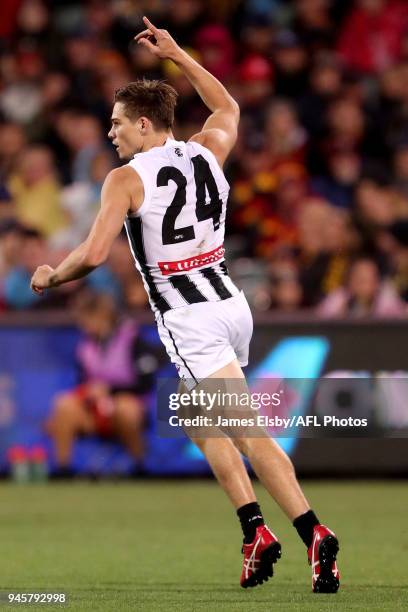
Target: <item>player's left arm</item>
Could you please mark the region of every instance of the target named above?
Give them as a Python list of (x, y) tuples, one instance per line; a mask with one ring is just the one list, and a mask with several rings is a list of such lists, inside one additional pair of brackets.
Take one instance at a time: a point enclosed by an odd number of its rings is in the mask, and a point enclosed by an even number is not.
[(107, 176), (101, 192), (101, 207), (88, 236), (85, 241), (74, 250), (54, 269), (47, 265), (38, 267), (31, 280), (31, 287), (34, 292), (42, 294), (44, 289), (55, 287), (67, 282), (81, 278), (91, 272), (105, 261), (108, 256), (113, 242), (120, 232), (127, 213), (131, 207), (132, 202), (141, 203), (143, 199), (143, 184), (135, 171), (127, 166), (112, 170)]

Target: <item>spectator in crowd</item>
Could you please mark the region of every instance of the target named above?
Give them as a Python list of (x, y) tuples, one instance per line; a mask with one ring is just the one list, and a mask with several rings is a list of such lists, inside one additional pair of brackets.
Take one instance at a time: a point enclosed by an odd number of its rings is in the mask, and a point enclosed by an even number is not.
[[(73, 182), (87, 182), (91, 180), (91, 174), (92, 164), (96, 157), (102, 153), (106, 147), (103, 138), (101, 126), (96, 117), (85, 114), (78, 114), (71, 117), (70, 129), (67, 129), (62, 135), (71, 152), (71, 174)], [(110, 168), (113, 165), (111, 159)]]
[(46, 429), (54, 443), (57, 476), (72, 475), (72, 462), (73, 444), (79, 435), (98, 435), (103, 438), (114, 438), (122, 442), (136, 463), (140, 466), (144, 453), (144, 431), (146, 424), (148, 395), (161, 359), (161, 351), (143, 341), (138, 327), (134, 320), (121, 319), (113, 299), (109, 296), (86, 290), (79, 294), (74, 304), (74, 316), (84, 336), (78, 347), (77, 355), (83, 381), (80, 386), (60, 394), (55, 398), (51, 414), (46, 424)]
[(358, 238), (351, 223), (350, 218), (345, 211), (334, 208), (326, 201), (308, 197), (304, 202), (299, 214), (298, 222), (299, 232), (298, 255), (299, 260), (300, 276), (303, 288), (303, 304), (308, 307), (314, 306), (329, 292), (341, 286), (344, 282), (348, 264), (351, 254), (359, 247)]
[(32, 80), (28, 78), (24, 79), (22, 74), (24, 71), (19, 60), (26, 61), (24, 55), (19, 57), (16, 52), (16, 55), (10, 58), (10, 69), (4, 80), (0, 100), (0, 111), (8, 122), (15, 123), (22, 125), (29, 134), (34, 125), (36, 118), (40, 115), (42, 108), (41, 88), (37, 80)]
[(333, 151), (329, 156), (327, 162), (327, 174), (323, 174), (319, 176), (312, 177), (310, 185), (313, 192), (325, 199), (335, 206), (347, 209), (351, 209), (353, 205), (354, 191), (361, 174), (362, 166), (362, 162), (361, 158), (358, 154), (351, 150), (345, 150)]
[(60, 188), (53, 156), (48, 147), (33, 145), (24, 150), (18, 164), (16, 173), (10, 176), (8, 187), (15, 203), (17, 218), (24, 224), (36, 229), (48, 237), (52, 237), (67, 224), (67, 219), (61, 207), (60, 196)]
[(61, 206), (71, 221), (64, 231), (60, 231), (52, 240), (53, 246), (60, 248), (73, 249), (79, 240), (84, 240), (88, 234), (99, 208), (101, 191), (103, 182), (112, 165), (112, 157), (108, 149), (100, 149), (89, 162), (89, 176), (77, 181), (72, 182), (61, 190), (60, 198)]
[(286, 257), (285, 259), (277, 260), (271, 268), (271, 282), (272, 286), (271, 297), (271, 307), (281, 312), (292, 313), (300, 308), (303, 302), (303, 291), (299, 276), (298, 268), (296, 262), (293, 258)]
[(364, 142), (366, 131), (365, 118), (361, 108), (355, 101), (343, 97), (336, 100), (329, 106), (327, 114), (327, 134), (322, 143), (322, 154), (324, 159), (335, 151), (342, 150), (346, 150), (358, 152), (363, 152), (365, 142)]
[(402, 218), (390, 227), (390, 233), (394, 240), (391, 255), (392, 267), (393, 273), (392, 280), (394, 285), (398, 291), (399, 295), (408, 303), (408, 217), (406, 218)]
[(401, 57), (403, 36), (406, 32), (408, 21), (408, 6), (404, 0), (358, 0), (354, 8), (346, 19), (338, 40), (338, 49), (340, 54), (347, 66), (362, 73), (374, 73), (379, 72), (389, 67)]
[(1, 145), (0, 150), (0, 176), (2, 181), (5, 181), (8, 177), (16, 172), (18, 160), (27, 144), (27, 139), (23, 128), (21, 125), (14, 123), (4, 123), (0, 125), (0, 141)]
[(265, 127), (266, 142), (266, 146), (271, 158), (271, 164), (276, 165), (289, 160), (302, 163), (304, 159), (307, 137), (306, 132), (299, 122), (295, 107), (287, 100), (280, 99), (273, 102), (270, 106), (267, 111)]
[(245, 55), (256, 55), (266, 57), (270, 57), (272, 54), (275, 29), (273, 20), (269, 14), (254, 12), (256, 13), (250, 13), (245, 17), (240, 37), (245, 51)]
[(242, 116), (244, 120), (244, 128), (247, 132), (251, 129), (260, 129), (260, 125), (264, 115), (264, 107), (270, 101), (273, 91), (273, 70), (271, 64), (266, 57), (256, 54), (248, 54), (241, 62), (239, 66), (239, 79), (244, 86), (237, 91), (237, 96), (240, 104)]
[(394, 186), (397, 191), (407, 199), (408, 199), (408, 141), (400, 144), (396, 150), (394, 155), (393, 162), (394, 182)]
[(195, 45), (200, 55), (201, 60), (205, 68), (220, 80), (224, 81), (228, 81), (233, 73), (234, 65), (235, 46), (231, 35), (226, 27), (220, 24), (202, 26), (198, 32), (195, 39)]
[(339, 63), (333, 54), (326, 51), (316, 56), (315, 60), (310, 69), (308, 86), (302, 92), (298, 108), (299, 115), (303, 125), (314, 140), (320, 138), (323, 134), (328, 107), (334, 100), (340, 96), (342, 89), (342, 74)]
[(70, 32), (63, 40), (63, 52), (65, 56), (66, 62), (65, 70), (69, 76), (74, 94), (75, 103), (81, 108), (90, 109), (95, 104), (98, 90), (98, 85), (95, 71), (95, 62), (99, 48), (99, 46), (96, 38), (91, 36), (84, 24), (75, 31)]
[(330, 13), (330, 7), (331, 3), (327, 0), (295, 0), (295, 11), (294, 28), (297, 34), (309, 52), (317, 52), (322, 49), (330, 48), (335, 34), (335, 29), (332, 16)]
[(275, 40), (274, 67), (275, 65), (275, 92), (277, 96), (291, 98), (295, 99), (301, 95), (306, 87), (308, 79), (308, 57), (305, 49), (298, 38), (295, 33), (289, 30), (283, 30), (276, 35)]
[(46, 255), (47, 247), (45, 237), (37, 230), (18, 225), (12, 230), (7, 232), (4, 247), (6, 259), (8, 264), (3, 277), (3, 296), (4, 302), (8, 309), (14, 309), (19, 310), (41, 306), (51, 306), (57, 304), (61, 293), (57, 292), (55, 296), (46, 295), (42, 298), (35, 295), (29, 290), (30, 279), (34, 271)]
[(134, 261), (131, 255), (126, 237), (121, 235), (114, 241), (107, 261), (107, 265), (113, 277), (117, 279), (120, 292), (118, 298), (119, 302), (123, 308), (134, 309), (144, 309), (148, 307), (148, 297), (143, 285), (142, 277), (135, 267)]
[(355, 217), (361, 240), (362, 246), (365, 252), (369, 252), (381, 262), (382, 270), (389, 273), (391, 269), (390, 252), (390, 237), (389, 228), (399, 220), (408, 217), (408, 202), (399, 192), (392, 188), (389, 180), (382, 180), (365, 177), (357, 184)]
[(0, 182), (0, 221), (14, 220), (16, 215), (15, 212), (15, 208), (10, 194), (7, 188)]
[(306, 178), (301, 165), (289, 162), (285, 164), (280, 164), (276, 169), (276, 175), (277, 182), (272, 206), (264, 214), (264, 221), (258, 225), (257, 232), (256, 255), (267, 259), (272, 256), (276, 250), (282, 247), (296, 247), (298, 240), (298, 216), (305, 199), (307, 187)]
[(373, 316), (382, 317), (396, 317), (405, 316), (407, 311), (406, 305), (388, 281), (384, 281), (381, 277), (379, 268), (374, 260), (364, 257), (360, 257), (351, 264), (346, 285), (331, 292), (320, 304), (317, 309), (318, 315), (324, 317), (343, 317), (348, 315), (355, 317)]
[(0, 222), (0, 306), (2, 310), (7, 306), (5, 294), (5, 281), (12, 270), (19, 265), (20, 261), (24, 238), (22, 226), (12, 219), (5, 219)]
[(205, 19), (205, 3), (201, 0), (174, 0), (164, 16), (166, 28), (170, 31), (179, 44), (186, 46), (194, 46), (194, 41), (197, 34)]

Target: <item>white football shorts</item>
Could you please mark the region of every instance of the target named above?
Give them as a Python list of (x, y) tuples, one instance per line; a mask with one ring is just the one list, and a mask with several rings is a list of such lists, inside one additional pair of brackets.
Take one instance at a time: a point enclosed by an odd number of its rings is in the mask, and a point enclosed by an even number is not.
[(188, 381), (188, 386), (193, 386), (191, 382), (197, 384), (235, 359), (244, 367), (248, 364), (249, 346), (253, 330), (253, 324), (252, 315), (243, 291), (235, 296), (224, 300), (213, 302), (202, 302), (172, 309), (161, 315), (157, 315), (158, 331), (161, 339), (171, 360), (175, 365), (182, 380)]

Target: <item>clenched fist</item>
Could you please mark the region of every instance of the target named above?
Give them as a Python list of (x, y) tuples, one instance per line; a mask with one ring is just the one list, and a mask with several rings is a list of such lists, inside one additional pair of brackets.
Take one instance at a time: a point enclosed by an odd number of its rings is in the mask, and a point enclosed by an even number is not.
[(47, 265), (42, 265), (37, 268), (32, 277), (30, 285), (32, 290), (39, 295), (43, 294), (44, 289), (49, 288), (55, 286), (51, 279), (54, 269)]

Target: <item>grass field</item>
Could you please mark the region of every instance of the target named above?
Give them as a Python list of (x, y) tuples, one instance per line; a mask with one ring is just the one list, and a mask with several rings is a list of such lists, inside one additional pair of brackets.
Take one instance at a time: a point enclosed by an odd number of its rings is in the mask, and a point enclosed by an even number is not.
[[(315, 595), (310, 592), (310, 575), (304, 549), (293, 528), (260, 488), (256, 488), (269, 524), (279, 535), (284, 550), (272, 580), (254, 589), (242, 590), (238, 584), (241, 567), (240, 530), (232, 510), (220, 490), (210, 481), (147, 481), (131, 483), (83, 483), (25, 487), (0, 484), (0, 527), (1, 591), (66, 591), (70, 598), (68, 609), (117, 612), (124, 610), (163, 611), (291, 611), (408, 610), (408, 539), (407, 524), (408, 490), (402, 482), (335, 482), (306, 483), (304, 488), (319, 516), (337, 531), (341, 542), (339, 561), (343, 582), (338, 595)], [(0, 604), (0, 610), (53, 610), (62, 608), (51, 605)]]

